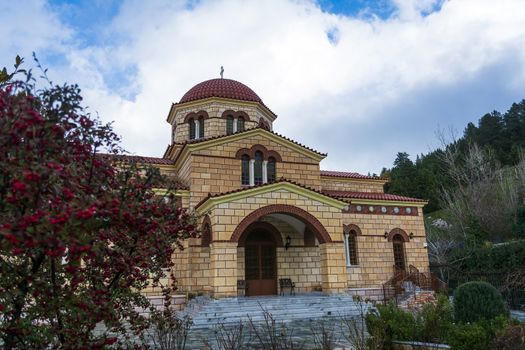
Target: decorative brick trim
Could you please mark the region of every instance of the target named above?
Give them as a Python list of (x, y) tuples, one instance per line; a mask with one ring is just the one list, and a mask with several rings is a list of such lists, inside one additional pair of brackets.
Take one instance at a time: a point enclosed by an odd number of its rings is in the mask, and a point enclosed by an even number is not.
[(236, 152), (235, 159), (242, 159), (243, 154), (244, 155), (247, 155), (251, 157), (251, 150), (247, 148), (241, 148)]
[(357, 225), (353, 224), (347, 224), (349, 225), (344, 224), (343, 227), (343, 232), (344, 234), (348, 234), (352, 231), (353, 231), (357, 234), (355, 235), (361, 236), (362, 234), (361, 230)]
[(268, 158), (267, 159), (271, 158), (269, 157), (274, 157), (277, 163), (278, 162), (282, 162), (282, 158), (281, 158), (280, 154), (275, 151), (271, 150), (273, 151), (268, 151), (268, 155), (267, 153)]
[(246, 112), (242, 111), (239, 111), (227, 110), (223, 112), (221, 116), (221, 119), (227, 119), (228, 116), (232, 116), (234, 118), (242, 117), (246, 123), (246, 121), (251, 121), (250, 117), (249, 116)]
[(410, 238), (407, 233), (403, 230), (399, 228), (394, 228), (388, 233), (387, 238), (388, 242), (392, 242), (393, 241), (393, 237), (398, 234), (403, 238), (404, 242), (409, 242), (410, 240)]
[(263, 207), (256, 210), (251, 213), (244, 218), (235, 229), (230, 240), (232, 242), (238, 242), (242, 235), (251, 224), (264, 216), (275, 213), (281, 213), (293, 216), (306, 222), (310, 227), (316, 236), (320, 244), (325, 243), (331, 243), (332, 241), (329, 234), (321, 223), (310, 213), (300, 208), (291, 205), (276, 204)]
[[(418, 216), (419, 214), (417, 207), (397, 205), (393, 205), (389, 206), (385, 205), (376, 205), (354, 204), (350, 204), (347, 210), (343, 210), (343, 213), (365, 214), (384, 215), (407, 216)], [(345, 197), (340, 197), (333, 193), (329, 191), (322, 191), (325, 193), (330, 194), (335, 197), (345, 199)], [(385, 201), (395, 199), (384, 198)], [(382, 211), (384, 207), (387, 211)], [(359, 211), (357, 207), (362, 208)], [(406, 212), (408, 208), (410, 212)], [(351, 197), (350, 201), (354, 200)]]
[(244, 247), (246, 240), (250, 233), (256, 230), (263, 230), (271, 234), (275, 243), (278, 248), (283, 246), (282, 236), (278, 229), (271, 224), (266, 222), (252, 222), (244, 231), (238, 241), (238, 247)]
[(209, 119), (209, 116), (207, 112), (203, 110), (202, 110), (198, 112), (192, 112), (186, 115), (186, 116), (184, 119), (184, 123), (186, 123), (190, 120), (189, 119), (193, 117), (193, 118), (197, 119), (202, 116), (204, 120), (205, 119)]
[(258, 144), (254, 144), (250, 149), (246, 148), (242, 148), (237, 151), (235, 157), (237, 159), (241, 159), (244, 154), (250, 155), (250, 159), (255, 159), (255, 154), (258, 150), (259, 151), (263, 154), (263, 160), (268, 160), (270, 156), (271, 157), (274, 157), (277, 162), (281, 162), (283, 160), (282, 159), (279, 153), (275, 151), (268, 151), (266, 147), (264, 145)]
[(212, 227), (211, 220), (209, 216), (210, 215), (205, 215), (202, 224), (201, 246), (204, 247), (209, 247), (210, 244), (212, 240), (213, 235), (212, 232)]

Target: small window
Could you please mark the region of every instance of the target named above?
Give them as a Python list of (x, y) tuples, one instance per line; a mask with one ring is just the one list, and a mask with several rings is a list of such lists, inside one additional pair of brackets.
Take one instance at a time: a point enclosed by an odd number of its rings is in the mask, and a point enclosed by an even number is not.
[(262, 152), (258, 151), (255, 154), (254, 175), (254, 185), (258, 185), (263, 183), (263, 169), (262, 171), (263, 163), (263, 156)]
[(274, 157), (269, 157), (267, 165), (267, 179), (269, 183), (277, 181), (276, 180), (276, 161)]
[(196, 138), (195, 131), (195, 122), (194, 118), (190, 118), (188, 121), (189, 125), (189, 136), (190, 140), (192, 140)]
[(201, 115), (198, 120), (199, 124), (199, 138), (204, 138), (204, 119)]
[(245, 122), (243, 117), (239, 117), (237, 120), (237, 129), (238, 133), (239, 131), (243, 131), (245, 127)]
[(230, 115), (228, 115), (226, 121), (226, 131), (227, 135), (229, 135), (233, 134), (233, 126), (234, 120), (232, 116)]
[(242, 185), (249, 185), (250, 183), (250, 171), (249, 167), (250, 161), (250, 157), (247, 155), (243, 155), (241, 159), (241, 181)]
[(350, 265), (358, 265), (357, 244), (357, 235), (355, 231), (350, 231), (347, 238), (349, 261)]
[(211, 242), (211, 229), (209, 224), (207, 223), (205, 223), (202, 231), (201, 242), (201, 246), (204, 247), (209, 247), (209, 246)]

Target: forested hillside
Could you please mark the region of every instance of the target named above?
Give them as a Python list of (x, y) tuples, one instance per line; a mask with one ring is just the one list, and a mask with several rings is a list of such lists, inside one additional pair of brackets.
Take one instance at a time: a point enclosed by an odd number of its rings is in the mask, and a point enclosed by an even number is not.
[(441, 217), (445, 215), (448, 222), (462, 228), (462, 233), (475, 235), (479, 238), (501, 241), (510, 237), (525, 236), (524, 228), (525, 214), (524, 200), (525, 194), (525, 99), (518, 103), (514, 103), (506, 113), (495, 111), (486, 114), (480, 118), (477, 124), (469, 123), (459, 139), (453, 140), (430, 153), (418, 155), (414, 163), (409, 157), (409, 153), (399, 152), (391, 169), (383, 169), (381, 176), (387, 176), (391, 179), (385, 190), (390, 193), (428, 199), (429, 203), (424, 210), (426, 214), (435, 213)]

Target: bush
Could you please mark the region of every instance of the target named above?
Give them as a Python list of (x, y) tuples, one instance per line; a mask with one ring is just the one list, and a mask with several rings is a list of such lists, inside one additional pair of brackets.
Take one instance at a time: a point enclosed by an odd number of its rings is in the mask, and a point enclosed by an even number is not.
[(515, 325), (510, 327), (503, 332), (500, 333), (495, 340), (492, 345), (492, 350), (521, 350), (525, 349), (525, 324), (521, 324), (519, 325)]
[(428, 342), (435, 342), (440, 343), (444, 341), (451, 327), (453, 319), (453, 311), (452, 306), (447, 296), (443, 295), (438, 295), (437, 305), (431, 304), (426, 304), (417, 316), (418, 325), (417, 336), (417, 341)]
[(485, 282), (468, 282), (458, 287), (454, 294), (454, 316), (457, 322), (472, 323), (482, 319), (489, 320), (495, 318), (496, 316), (506, 314), (505, 304), (501, 293), (491, 285)]
[(448, 339), (447, 343), (451, 346), (453, 350), (491, 350), (491, 345), (497, 334), (503, 331), (508, 327), (509, 323), (508, 319), (505, 316), (501, 315), (491, 320), (483, 320), (473, 323), (461, 323), (451, 327), (448, 335)]
[(365, 320), (368, 331), (371, 334), (377, 334), (383, 327), (384, 329), (385, 336), (383, 349), (390, 349), (393, 340), (414, 340), (416, 335), (417, 323), (416, 318), (412, 313), (406, 312), (400, 309), (392, 302), (384, 306), (382, 305), (377, 305), (377, 310), (372, 310), (366, 315)]

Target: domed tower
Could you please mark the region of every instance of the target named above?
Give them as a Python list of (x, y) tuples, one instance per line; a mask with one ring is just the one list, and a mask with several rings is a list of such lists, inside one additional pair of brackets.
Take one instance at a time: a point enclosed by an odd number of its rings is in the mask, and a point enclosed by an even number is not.
[(196, 85), (186, 92), (178, 103), (172, 104), (167, 120), (172, 126), (172, 134), (171, 143), (164, 157), (174, 158), (181, 145), (187, 142), (232, 134), (257, 127), (262, 127), (272, 130), (272, 124), (277, 116), (265, 105), (260, 97), (249, 87), (235, 80), (219, 78), (205, 81)]

